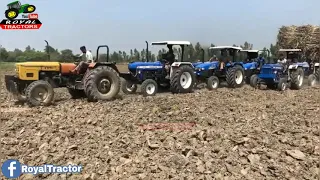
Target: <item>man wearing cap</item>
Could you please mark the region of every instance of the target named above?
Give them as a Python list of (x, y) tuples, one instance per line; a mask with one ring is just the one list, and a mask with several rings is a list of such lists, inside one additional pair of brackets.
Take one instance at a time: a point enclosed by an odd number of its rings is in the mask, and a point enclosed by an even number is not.
[(85, 46), (81, 46), (80, 49), (82, 53), (79, 57), (83, 57), (84, 53), (85, 55), (85, 59), (81, 61), (77, 67), (73, 70), (70, 72), (74, 73), (78, 73), (82, 66), (83, 68), (84, 64), (91, 63), (93, 62), (93, 56), (91, 52), (92, 51), (86, 50), (86, 47)]

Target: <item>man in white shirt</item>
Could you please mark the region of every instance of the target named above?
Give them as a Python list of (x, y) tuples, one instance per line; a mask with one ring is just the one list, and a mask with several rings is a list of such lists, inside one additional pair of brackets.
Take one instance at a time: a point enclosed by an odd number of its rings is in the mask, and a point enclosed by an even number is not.
[(90, 52), (92, 51), (86, 50), (86, 48), (87, 47), (83, 46), (81, 47), (80, 48), (80, 49), (82, 53), (79, 57), (83, 57), (83, 55), (85, 55), (85, 59), (79, 63), (79, 64), (75, 69), (70, 72), (74, 73), (79, 73), (80, 69), (83, 67), (84, 67), (85, 64), (94, 62), (92, 53)]

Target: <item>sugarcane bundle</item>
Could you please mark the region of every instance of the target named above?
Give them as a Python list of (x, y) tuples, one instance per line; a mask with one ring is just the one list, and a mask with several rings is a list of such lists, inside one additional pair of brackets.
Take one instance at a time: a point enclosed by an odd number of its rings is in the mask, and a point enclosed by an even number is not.
[(284, 49), (302, 49), (303, 53), (303, 55), (307, 58), (315, 60), (319, 59), (320, 55), (320, 26), (307, 25), (299, 26), (295, 26), (291, 25), (293, 26), (282, 26), (279, 30), (279, 32), (277, 38), (277, 45), (279, 49), (283, 48)]

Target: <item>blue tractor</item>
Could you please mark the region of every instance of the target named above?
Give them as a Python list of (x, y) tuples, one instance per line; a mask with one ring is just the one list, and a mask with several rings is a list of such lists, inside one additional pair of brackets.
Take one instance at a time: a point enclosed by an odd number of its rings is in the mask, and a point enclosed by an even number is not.
[[(194, 65), (190, 62), (183, 62), (184, 47), (192, 44), (188, 41), (162, 41), (158, 42), (152, 42), (151, 45), (167, 45), (169, 51), (165, 55), (164, 53), (162, 59), (155, 62), (132, 62), (128, 64), (129, 72), (120, 74), (125, 80), (122, 85), (122, 91), (127, 94), (131, 94), (136, 92), (138, 84), (141, 84), (141, 93), (145, 96), (151, 96), (155, 95), (158, 91), (159, 86), (165, 88), (170, 88), (172, 93), (188, 93), (192, 92), (196, 79), (194, 72)], [(182, 54), (180, 61), (176, 59), (172, 48), (175, 45), (180, 45)], [(146, 41), (147, 45), (147, 53), (148, 51), (148, 44)]]
[(272, 89), (276, 89), (280, 91), (284, 91), (289, 87), (296, 90), (300, 89), (303, 85), (305, 74), (308, 74), (310, 71), (310, 67), (308, 63), (302, 60), (300, 54), (302, 49), (280, 49), (279, 52), (285, 52), (287, 58), (280, 58), (276, 64), (266, 64), (262, 66), (259, 74), (251, 76), (250, 83), (251, 87), (260, 87), (260, 85), (267, 85), (268, 88)]
[(261, 68), (265, 63), (266, 61), (264, 57), (263, 58), (261, 54), (259, 57), (259, 53), (262, 52), (267, 52), (267, 59), (271, 58), (270, 57), (270, 51), (268, 50), (241, 50), (245, 58), (244, 62), (243, 60), (243, 65), (245, 73), (246, 83), (249, 84), (250, 84), (250, 79), (252, 75), (259, 74)]
[(235, 60), (238, 52), (243, 49), (239, 47), (227, 46), (216, 46), (214, 47), (210, 47), (209, 49), (221, 52), (221, 59), (212, 59), (207, 62), (203, 62), (198, 64), (195, 68), (195, 73), (197, 76), (197, 80), (201, 82), (206, 82), (208, 90), (212, 90), (219, 87), (220, 82), (226, 81), (229, 87), (235, 88), (243, 86), (244, 74), (244, 67), (242, 62), (238, 62)]

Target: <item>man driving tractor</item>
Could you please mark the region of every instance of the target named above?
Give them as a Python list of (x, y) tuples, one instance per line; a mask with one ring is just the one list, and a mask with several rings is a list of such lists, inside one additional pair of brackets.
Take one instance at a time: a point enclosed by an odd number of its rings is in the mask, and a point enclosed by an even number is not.
[(175, 56), (173, 50), (173, 46), (171, 45), (167, 45), (167, 47), (169, 50), (165, 55), (164, 53), (164, 58), (166, 61), (165, 66), (166, 72), (167, 70), (167, 74), (166, 78), (169, 78), (169, 72), (171, 64), (174, 62), (175, 58)]
[(94, 62), (93, 61), (93, 56), (91, 52), (92, 51), (86, 50), (86, 47), (85, 46), (81, 46), (80, 49), (82, 53), (79, 57), (78, 55), (78, 58), (82, 57), (85, 53), (85, 60), (82, 60), (79, 64), (75, 69), (70, 72), (74, 73), (79, 73), (80, 69), (86, 65), (86, 64)]

